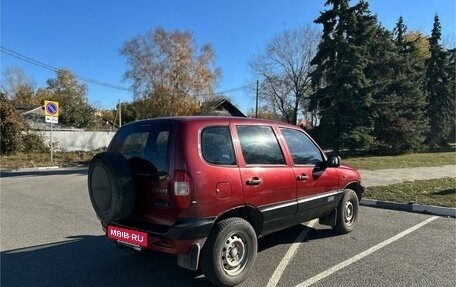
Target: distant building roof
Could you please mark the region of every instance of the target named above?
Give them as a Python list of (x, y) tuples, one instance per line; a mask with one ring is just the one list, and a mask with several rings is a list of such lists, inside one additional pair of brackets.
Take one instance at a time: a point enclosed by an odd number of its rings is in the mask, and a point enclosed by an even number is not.
[[(50, 128), (50, 124), (45, 122), (45, 119), (43, 106), (29, 106), (31, 105), (26, 106), (22, 105), (23, 106), (16, 106), (15, 109), (16, 113), (23, 117), (25, 121), (29, 126), (33, 130), (46, 130)], [(59, 123), (53, 125), (53, 129), (61, 129), (66, 128)]]
[(240, 117), (246, 117), (240, 110), (229, 101), (225, 99), (218, 99), (220, 100), (207, 101), (202, 103), (201, 110), (201, 114), (204, 115), (217, 115), (224, 116), (228, 115)]

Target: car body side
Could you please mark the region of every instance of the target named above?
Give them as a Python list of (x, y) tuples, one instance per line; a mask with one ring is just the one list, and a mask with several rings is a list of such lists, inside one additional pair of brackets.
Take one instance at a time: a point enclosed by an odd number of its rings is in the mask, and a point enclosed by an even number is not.
[[(172, 136), (169, 145), (169, 172), (167, 182), (161, 189), (169, 191), (176, 170), (183, 171), (191, 177), (192, 187), (189, 207), (183, 210), (172, 206), (160, 209), (147, 217), (148, 224), (143, 224), (138, 220), (126, 220), (108, 223), (118, 226), (142, 230), (152, 235), (149, 249), (157, 250), (177, 254), (186, 254), (196, 240), (203, 245), (214, 223), (227, 217), (240, 217), (246, 219), (254, 228), (258, 237), (310, 219), (330, 216), (340, 202), (345, 188), (353, 189), (360, 199), (363, 191), (360, 174), (349, 166), (331, 167), (308, 165), (295, 165), (280, 129), (283, 128), (295, 130), (308, 136), (303, 130), (292, 125), (263, 120), (240, 118), (211, 117), (187, 118), (179, 118), (159, 120), (172, 126)], [(248, 165), (244, 158), (237, 130), (237, 126), (253, 126), (251, 125), (272, 127), (285, 160), (283, 164), (261, 165)], [(201, 134), (203, 130), (212, 127), (228, 127), (234, 150), (235, 160), (234, 164), (214, 164), (206, 161), (202, 153), (202, 145)], [(328, 159), (326, 155), (310, 137), (309, 138), (318, 149), (324, 162)], [(263, 181), (256, 186), (247, 183), (256, 177)], [(123, 128), (134, 128), (148, 122), (137, 122)], [(298, 180), (304, 173), (307, 179)], [(108, 222), (102, 222), (103, 226), (107, 228)]]

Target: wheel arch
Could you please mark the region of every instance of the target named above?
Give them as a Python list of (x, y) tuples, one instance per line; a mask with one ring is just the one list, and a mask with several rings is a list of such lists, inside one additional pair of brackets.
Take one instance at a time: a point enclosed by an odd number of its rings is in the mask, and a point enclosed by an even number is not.
[(259, 211), (256, 209), (250, 206), (241, 206), (227, 211), (218, 217), (214, 223), (214, 224), (219, 221), (232, 217), (237, 217), (242, 218), (249, 222), (252, 226), (254, 229), (258, 237), (260, 235), (263, 229), (263, 222), (262, 217)]
[(357, 195), (359, 202), (362, 198), (362, 196), (364, 191), (364, 187), (358, 182), (351, 182), (344, 188), (346, 189), (350, 189), (354, 191)]

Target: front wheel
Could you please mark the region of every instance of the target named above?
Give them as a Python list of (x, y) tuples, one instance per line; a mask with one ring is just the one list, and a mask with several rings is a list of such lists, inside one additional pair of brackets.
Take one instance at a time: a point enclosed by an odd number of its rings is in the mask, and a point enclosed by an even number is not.
[(337, 232), (343, 234), (349, 233), (349, 232), (353, 231), (356, 222), (358, 217), (359, 203), (358, 196), (354, 191), (350, 189), (345, 189), (344, 196), (339, 205), (337, 209), (337, 214), (336, 225), (331, 227)]
[(233, 286), (245, 280), (255, 261), (257, 254), (257, 236), (252, 226), (243, 218), (228, 218), (217, 223), (216, 224), (202, 251), (201, 266), (203, 273), (208, 280), (215, 285), (220, 286)]

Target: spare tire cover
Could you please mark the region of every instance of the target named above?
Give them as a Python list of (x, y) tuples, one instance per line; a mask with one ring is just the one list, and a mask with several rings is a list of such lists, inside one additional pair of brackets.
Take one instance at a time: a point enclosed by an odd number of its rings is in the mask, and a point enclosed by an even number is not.
[(136, 199), (134, 180), (128, 161), (124, 156), (118, 153), (110, 152), (103, 152), (94, 156), (89, 166), (88, 177), (88, 189), (92, 205), (98, 217), (105, 222), (110, 222), (124, 219), (131, 214), (135, 206), (135, 197)]

